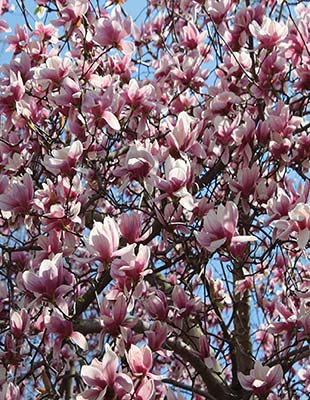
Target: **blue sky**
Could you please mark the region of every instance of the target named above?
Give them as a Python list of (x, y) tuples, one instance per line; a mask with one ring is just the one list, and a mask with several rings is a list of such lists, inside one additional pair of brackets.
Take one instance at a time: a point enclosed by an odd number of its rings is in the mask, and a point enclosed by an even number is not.
[[(145, 8), (147, 4), (147, 0), (127, 0), (123, 6), (126, 11), (133, 19), (136, 23), (142, 20), (144, 13), (141, 14), (141, 11)], [(16, 1), (12, 0), (11, 3), (15, 10), (5, 14), (4, 18), (11, 27), (11, 31), (9, 35), (14, 32), (14, 28), (16, 24), (24, 25), (24, 19), (20, 10), (17, 5)], [(0, 36), (0, 46), (1, 60), (0, 65), (9, 62), (11, 58), (11, 55), (5, 51), (7, 45), (3, 39), (6, 35), (2, 34)], [(25, 3), (28, 13), (30, 25), (34, 25), (34, 22), (39, 18), (34, 17), (33, 13), (36, 7), (36, 4), (34, 0), (25, 0)], [(104, 4), (104, 1), (101, 1), (101, 4)], [(44, 18), (41, 19), (44, 21)]]

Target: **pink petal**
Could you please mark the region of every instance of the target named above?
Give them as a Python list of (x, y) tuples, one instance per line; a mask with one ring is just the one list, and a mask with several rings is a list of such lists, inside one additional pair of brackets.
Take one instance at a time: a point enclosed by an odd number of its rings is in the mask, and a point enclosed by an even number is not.
[(86, 338), (79, 332), (74, 331), (71, 335), (71, 339), (82, 349), (84, 350), (84, 351), (88, 349), (88, 346)]
[(273, 386), (274, 386), (281, 382), (281, 381), (283, 377), (283, 371), (281, 366), (279, 365), (275, 365), (274, 367), (270, 368), (271, 369), (267, 372), (266, 379), (268, 385)]
[(108, 111), (104, 111), (102, 117), (108, 124), (112, 129), (116, 130), (120, 130), (121, 128), (121, 127), (118, 120), (114, 114), (112, 112)]
[(128, 393), (132, 391), (133, 385), (131, 378), (127, 375), (123, 373), (119, 373), (114, 381), (122, 387), (124, 391)]
[(138, 400), (139, 399), (144, 400), (148, 400), (152, 399), (155, 393), (155, 388), (153, 380), (149, 380), (151, 379), (147, 380), (142, 384), (139, 387), (137, 391)]
[(106, 390), (106, 387), (104, 390), (98, 389), (90, 389), (86, 390), (77, 396), (77, 400), (97, 400), (99, 395), (101, 396), (105, 394)]
[(29, 291), (31, 292), (38, 293), (42, 293), (44, 292), (44, 288), (39, 277), (31, 271), (25, 271), (23, 274), (23, 279), (25, 288)]
[(97, 386), (101, 388), (105, 388), (107, 386), (107, 382), (104, 379), (101, 370), (95, 367), (91, 366), (83, 366), (81, 370), (81, 374), (82, 378), (87, 385), (92, 386)]
[(238, 375), (238, 379), (241, 385), (244, 389), (252, 391), (251, 390), (253, 389), (252, 385), (253, 381), (253, 378), (249, 376), (244, 375), (243, 373), (239, 372)]

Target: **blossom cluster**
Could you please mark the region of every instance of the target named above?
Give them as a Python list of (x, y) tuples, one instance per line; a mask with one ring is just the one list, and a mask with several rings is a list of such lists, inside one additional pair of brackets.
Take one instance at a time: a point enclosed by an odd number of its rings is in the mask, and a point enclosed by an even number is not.
[(143, 19), (134, 19), (127, 14), (125, 0), (94, 1), (84, 0), (35, 0), (35, 16), (30, 20), (23, 0), (19, 2), (25, 21), (11, 32), (5, 16), (14, 9), (8, 0), (0, 3), (0, 29), (11, 61), (0, 65), (0, 246), (1, 250), (0, 289), (0, 399), (82, 399), (163, 400), (217, 398), (230, 400), (234, 398), (302, 399), (310, 386), (308, 341), (310, 336), (310, 278), (308, 257), (310, 233), (310, 137), (309, 128), (310, 52), (310, 5), (298, 1), (296, 7), (285, 1), (240, 2), (236, 0), (147, 0)]

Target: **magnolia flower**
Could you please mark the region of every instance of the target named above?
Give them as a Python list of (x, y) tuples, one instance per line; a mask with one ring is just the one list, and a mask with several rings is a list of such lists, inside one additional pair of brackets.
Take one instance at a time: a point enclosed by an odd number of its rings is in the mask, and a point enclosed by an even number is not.
[(151, 153), (149, 146), (145, 145), (138, 141), (135, 141), (130, 147), (127, 153), (122, 167), (117, 168), (113, 174), (118, 177), (122, 177), (128, 175), (130, 179), (137, 179), (146, 178), (154, 168), (155, 171), (157, 163)]
[(135, 396), (134, 394), (133, 400), (151, 400), (155, 399), (155, 388), (154, 381), (151, 379), (144, 378), (136, 391)]
[(255, 20), (249, 25), (249, 29), (252, 35), (260, 42), (260, 46), (263, 48), (271, 49), (285, 39), (288, 33), (288, 29), (287, 25), (282, 22), (278, 22), (271, 19), (264, 15), (263, 21), (261, 27)]
[(213, 252), (226, 243), (255, 241), (257, 239), (252, 236), (241, 236), (237, 235), (238, 209), (234, 202), (228, 201), (225, 206), (221, 205), (218, 207), (217, 212), (210, 210), (204, 219), (204, 226), (202, 231), (197, 233), (196, 237), (200, 245), (206, 248), (208, 251)]
[(207, 35), (207, 32), (200, 33), (196, 26), (193, 22), (190, 21), (182, 30), (181, 35), (181, 40), (180, 44), (189, 49), (195, 49), (201, 44), (202, 44), (205, 39)]
[(193, 120), (186, 112), (182, 111), (178, 116), (177, 122), (172, 131), (168, 133), (166, 140), (168, 145), (169, 145), (171, 154), (182, 152), (192, 154), (200, 158), (202, 158), (206, 156), (205, 150), (204, 150), (202, 145), (197, 141), (198, 129), (191, 129), (191, 123)]
[(297, 239), (298, 246), (303, 249), (307, 244), (309, 240), (310, 236), (310, 205), (303, 203), (298, 203), (293, 210), (288, 213), (289, 217), (292, 221), (296, 221)]
[(41, 295), (51, 299), (55, 295), (60, 295), (61, 293), (68, 292), (72, 287), (63, 284), (64, 280), (64, 274), (62, 260), (62, 254), (56, 254), (52, 260), (47, 259), (42, 262), (39, 269), (38, 274), (31, 271), (25, 271), (22, 276), (24, 285), (29, 292), (33, 292), (37, 296)]
[(21, 395), (19, 387), (14, 384), (11, 382), (10, 381), (7, 385), (5, 382), (4, 386), (1, 387), (0, 395), (0, 399), (7, 400), (21, 400)]
[(78, 140), (74, 142), (69, 146), (58, 150), (52, 150), (52, 156), (45, 155), (44, 160), (44, 164), (46, 169), (55, 174), (66, 174), (70, 175), (74, 173), (77, 162), (81, 156), (83, 152), (83, 144)]
[(153, 363), (152, 352), (150, 348), (146, 345), (139, 347), (133, 344), (132, 344), (126, 356), (131, 372), (137, 377), (148, 377), (152, 379), (160, 380), (161, 376), (150, 373), (151, 367), (152, 369)]
[(15, 338), (19, 338), (23, 336), (25, 332), (29, 325), (30, 320), (29, 319), (29, 315), (26, 309), (23, 308), (20, 312), (16, 311), (12, 313), (11, 318), (10, 324), (11, 326), (11, 331)]
[(146, 376), (151, 368), (153, 363), (152, 357), (152, 353), (149, 347), (144, 345), (141, 349), (137, 346), (132, 344), (128, 353), (127, 354), (127, 360), (131, 370), (135, 375), (140, 376)]
[(103, 47), (108, 47), (112, 46), (126, 54), (130, 54), (135, 49), (132, 43), (123, 39), (129, 35), (131, 27), (131, 20), (128, 18), (125, 20), (123, 25), (118, 21), (114, 20), (110, 20), (106, 18), (100, 18), (97, 23), (96, 27), (96, 34), (94, 35), (94, 39), (97, 43)]
[[(33, 184), (31, 176), (26, 173), (23, 177), (22, 181), (17, 182), (12, 184), (12, 190), (7, 194), (0, 194), (0, 209), (4, 211), (9, 211), (21, 214), (23, 214), (29, 210), (33, 202)], [(2, 179), (1, 183), (5, 187), (7, 183), (6, 179)]]
[(255, 368), (250, 371), (250, 375), (245, 375), (239, 371), (238, 378), (240, 383), (243, 388), (256, 394), (260, 396), (266, 396), (270, 392), (272, 388), (278, 385), (281, 381), (283, 377), (283, 371), (281, 365), (276, 365), (270, 368), (267, 366), (263, 366), (260, 361), (256, 361), (254, 367)]
[(135, 243), (140, 240), (141, 240), (142, 222), (142, 215), (135, 211), (130, 214), (125, 213), (120, 215), (119, 222), (119, 227), (123, 238), (125, 238), (128, 243), (131, 244)]
[(167, 319), (169, 309), (166, 296), (162, 291), (158, 290), (157, 289), (156, 293), (151, 294), (148, 298), (144, 305), (145, 309), (149, 313), (151, 317), (157, 320), (163, 321)]
[(152, 326), (150, 331), (146, 331), (146, 337), (147, 337), (150, 348), (154, 351), (161, 351), (163, 343), (164, 343), (167, 337), (168, 329), (167, 323), (163, 323), (158, 320), (156, 320)]
[(55, 314), (50, 316), (45, 316), (44, 321), (45, 327), (48, 333), (52, 333), (56, 336), (54, 349), (53, 350), (54, 355), (57, 356), (60, 351), (63, 339), (69, 338), (75, 343), (83, 350), (87, 350), (87, 342), (84, 336), (79, 332), (73, 330), (72, 322), (61, 318), (59, 315)]
[(92, 118), (98, 125), (102, 127), (106, 124), (115, 130), (120, 130), (121, 127), (118, 119), (114, 113), (112, 112), (114, 104), (115, 94), (111, 85), (103, 94), (98, 91), (91, 91), (86, 93), (83, 101), (82, 110), (92, 116)]
[(101, 304), (100, 309), (101, 323), (103, 328), (103, 332), (108, 332), (113, 335), (115, 332), (119, 332), (120, 326), (126, 326), (125, 320), (127, 313), (127, 306), (125, 296), (121, 294), (117, 298), (115, 302), (111, 302), (105, 297)]
[(150, 255), (150, 249), (148, 246), (140, 245), (136, 255), (135, 252), (136, 245), (132, 244), (125, 247), (117, 252), (117, 255), (122, 258), (113, 261), (111, 268), (111, 277), (120, 283), (128, 280), (131, 281), (139, 281), (143, 277), (150, 273), (151, 269), (147, 269), (149, 261)]
[(95, 251), (96, 256), (102, 261), (110, 262), (114, 256), (115, 251), (118, 249), (119, 243), (119, 233), (118, 226), (114, 220), (114, 219), (110, 217), (106, 217), (103, 223), (96, 221), (90, 233), (89, 240), (89, 246), (91, 250)]
[(180, 159), (175, 159), (169, 155), (165, 162), (165, 175), (166, 179), (158, 178), (157, 187), (163, 191), (168, 194), (173, 194), (178, 197), (182, 197), (188, 193), (186, 188), (186, 184), (189, 183), (191, 176), (191, 166), (188, 158)]
[(181, 286), (177, 285), (173, 288), (172, 295), (172, 299), (174, 303), (174, 305), (178, 308), (179, 312), (182, 316), (187, 316), (193, 314), (199, 307), (199, 301), (196, 299), (190, 299), (186, 292), (185, 291)]
[(115, 396), (115, 398), (122, 399), (124, 396), (132, 391), (133, 385), (131, 378), (126, 374), (117, 371), (119, 361), (117, 355), (112, 350), (108, 344), (105, 345), (105, 353), (101, 362), (96, 358), (92, 360), (91, 365), (82, 367), (81, 371), (81, 375), (84, 382), (92, 388), (86, 390), (77, 396), (77, 400), (102, 400), (108, 397), (105, 397), (107, 392), (109, 393), (109, 398)]

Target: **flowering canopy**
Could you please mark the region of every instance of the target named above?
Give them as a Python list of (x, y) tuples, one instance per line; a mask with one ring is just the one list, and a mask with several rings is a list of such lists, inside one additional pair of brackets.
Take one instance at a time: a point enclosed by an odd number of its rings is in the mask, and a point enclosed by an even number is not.
[[(176, 400), (190, 398), (196, 400), (305, 399), (310, 387), (310, 278), (309, 255), (310, 221), (310, 100), (310, 5), (300, 1), (179, 0), (148, 0), (140, 17), (136, 20), (126, 11), (133, 0), (98, 0), (0, 0), (0, 33), (8, 55), (0, 67), (0, 246), (1, 250), (0, 299), (0, 399)], [(23, 19), (11, 31), (6, 17), (15, 9), (21, 11)]]

